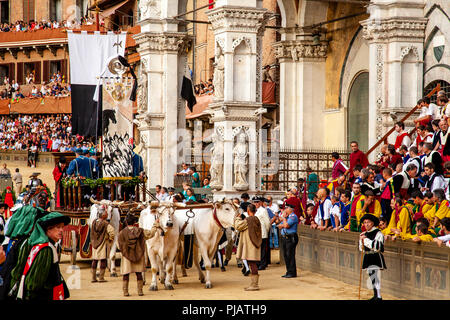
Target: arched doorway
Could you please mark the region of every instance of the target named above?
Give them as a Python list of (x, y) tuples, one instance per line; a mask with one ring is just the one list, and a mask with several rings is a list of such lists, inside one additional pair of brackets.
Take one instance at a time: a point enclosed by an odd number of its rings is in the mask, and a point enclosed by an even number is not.
[(364, 72), (357, 75), (352, 83), (348, 99), (347, 126), (347, 136), (348, 142), (354, 141), (358, 141), (359, 147), (361, 150), (368, 151), (368, 130), (369, 108), (369, 72)]

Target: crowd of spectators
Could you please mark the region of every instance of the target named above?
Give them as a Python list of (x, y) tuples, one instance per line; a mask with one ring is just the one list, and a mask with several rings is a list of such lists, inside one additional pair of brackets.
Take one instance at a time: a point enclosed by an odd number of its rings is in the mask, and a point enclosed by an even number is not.
[(377, 161), (369, 163), (367, 156), (360, 150), (356, 141), (352, 141), (349, 166), (345, 165), (338, 152), (331, 155), (333, 161), (332, 180), (322, 184), (317, 175), (309, 168), (306, 179), (300, 178), (297, 185), (289, 190), (281, 205), (282, 210), (288, 202), (295, 206), (294, 211), (301, 222), (315, 229), (342, 232), (364, 232), (364, 226), (360, 220), (362, 216), (368, 213), (376, 216), (379, 220), (379, 227), (387, 240), (411, 240), (415, 242), (435, 241), (439, 246), (443, 244), (450, 246), (450, 201), (449, 185), (450, 163), (450, 143), (446, 144), (449, 131), (449, 117), (446, 112), (450, 104), (445, 92), (438, 92), (437, 105), (432, 104), (426, 97), (418, 101), (418, 105), (423, 109), (416, 123), (416, 132), (414, 136), (404, 130), (406, 126), (401, 122), (396, 123), (397, 134), (395, 144), (384, 145)]
[(61, 28), (74, 29), (79, 28), (83, 25), (91, 25), (94, 23), (92, 19), (88, 17), (83, 17), (80, 19), (74, 19), (64, 20), (60, 22), (56, 21), (49, 21), (45, 20), (39, 21), (30, 20), (28, 23), (23, 21), (17, 21), (14, 23), (3, 23), (0, 28), (0, 32), (27, 32), (39, 30), (50, 29), (56, 29)]
[(214, 93), (214, 88), (213, 81), (214, 80), (210, 79), (206, 82), (202, 81), (198, 84), (194, 85), (194, 91), (195, 95), (199, 96), (208, 95), (213, 95)]
[(36, 155), (30, 159), (29, 165), (33, 167), (36, 163), (37, 152), (75, 152), (76, 148), (97, 150), (93, 140), (87, 140), (83, 137), (79, 135), (72, 135), (71, 118), (71, 114), (57, 114), (55, 115), (18, 115), (0, 116), (0, 150), (17, 150), (28, 151)]
[(32, 98), (55, 97), (65, 97), (70, 95), (71, 89), (70, 84), (67, 83), (65, 77), (59, 71), (53, 74), (48, 83), (43, 82), (40, 85), (35, 83), (35, 76), (33, 72), (26, 76), (26, 84), (32, 86), (29, 93), (24, 94), (20, 85), (17, 81), (13, 80), (10, 81), (9, 77), (5, 76), (3, 82), (4, 89), (1, 91), (0, 96), (1, 99), (11, 99)]

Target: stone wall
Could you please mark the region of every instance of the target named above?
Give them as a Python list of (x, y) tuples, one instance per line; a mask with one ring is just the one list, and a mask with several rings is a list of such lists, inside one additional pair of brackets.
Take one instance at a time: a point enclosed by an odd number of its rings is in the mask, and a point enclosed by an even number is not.
[[(27, 161), (28, 151), (0, 151), (0, 163), (7, 163), (8, 167), (12, 170), (11, 168), (16, 167), (27, 166)], [(52, 168), (56, 165), (55, 156), (50, 152), (39, 152), (37, 160), (37, 167), (48, 167)], [(72, 154), (74, 153), (69, 153)], [(67, 160), (67, 155), (66, 158)]]
[[(404, 299), (450, 299), (450, 247), (439, 247), (434, 243), (428, 243), (418, 244), (410, 241), (385, 242), (385, 250), (384, 255), (388, 269), (381, 272), (381, 284), (382, 292)], [(358, 249), (359, 233), (339, 233), (313, 230), (302, 224), (299, 228), (299, 242), (296, 252), (297, 267), (322, 274), (326, 276), (349, 284), (359, 286), (361, 254)], [(362, 289), (367, 289), (367, 272), (363, 270)]]

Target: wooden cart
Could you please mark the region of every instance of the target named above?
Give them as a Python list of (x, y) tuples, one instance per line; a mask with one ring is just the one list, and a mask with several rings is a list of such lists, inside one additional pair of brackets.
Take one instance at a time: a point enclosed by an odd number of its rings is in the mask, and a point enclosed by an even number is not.
[[(80, 253), (81, 258), (92, 258), (92, 248), (90, 238), (90, 232), (88, 222), (90, 215), (90, 208), (83, 208), (82, 203), (82, 195), (80, 186), (73, 186), (71, 187), (64, 188), (64, 208), (56, 208), (57, 211), (71, 218), (71, 223), (64, 227), (62, 243), (62, 253), (64, 254), (71, 255), (71, 264), (75, 266), (76, 262), (77, 252)], [(142, 193), (142, 200), (146, 202), (146, 196), (147, 192), (145, 186), (145, 181), (136, 185), (136, 198), (138, 202)], [(109, 189), (112, 193), (108, 196), (112, 200), (117, 197), (116, 194), (116, 183), (121, 180), (125, 180), (130, 178), (113, 178)], [(130, 206), (125, 205), (121, 209), (121, 221), (130, 210)], [(103, 190), (101, 189), (98, 194), (103, 196)], [(139, 215), (140, 211), (133, 211)]]

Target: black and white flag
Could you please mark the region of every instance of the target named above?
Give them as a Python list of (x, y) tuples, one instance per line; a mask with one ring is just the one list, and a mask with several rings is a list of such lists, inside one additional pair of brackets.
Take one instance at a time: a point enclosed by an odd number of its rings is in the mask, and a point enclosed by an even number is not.
[(94, 136), (101, 135), (101, 109), (102, 97), (100, 96), (97, 102), (93, 100), (97, 85), (99, 81), (98, 77), (102, 74), (103, 77), (113, 76), (109, 72), (104, 73), (104, 69), (107, 62), (110, 57), (116, 55), (124, 55), (126, 40), (126, 31), (119, 34), (112, 33), (102, 34), (99, 32), (89, 33), (85, 31), (77, 34), (68, 29), (68, 44), (69, 48), (71, 89), (72, 117), (72, 130), (73, 134), (79, 134), (85, 136)]

